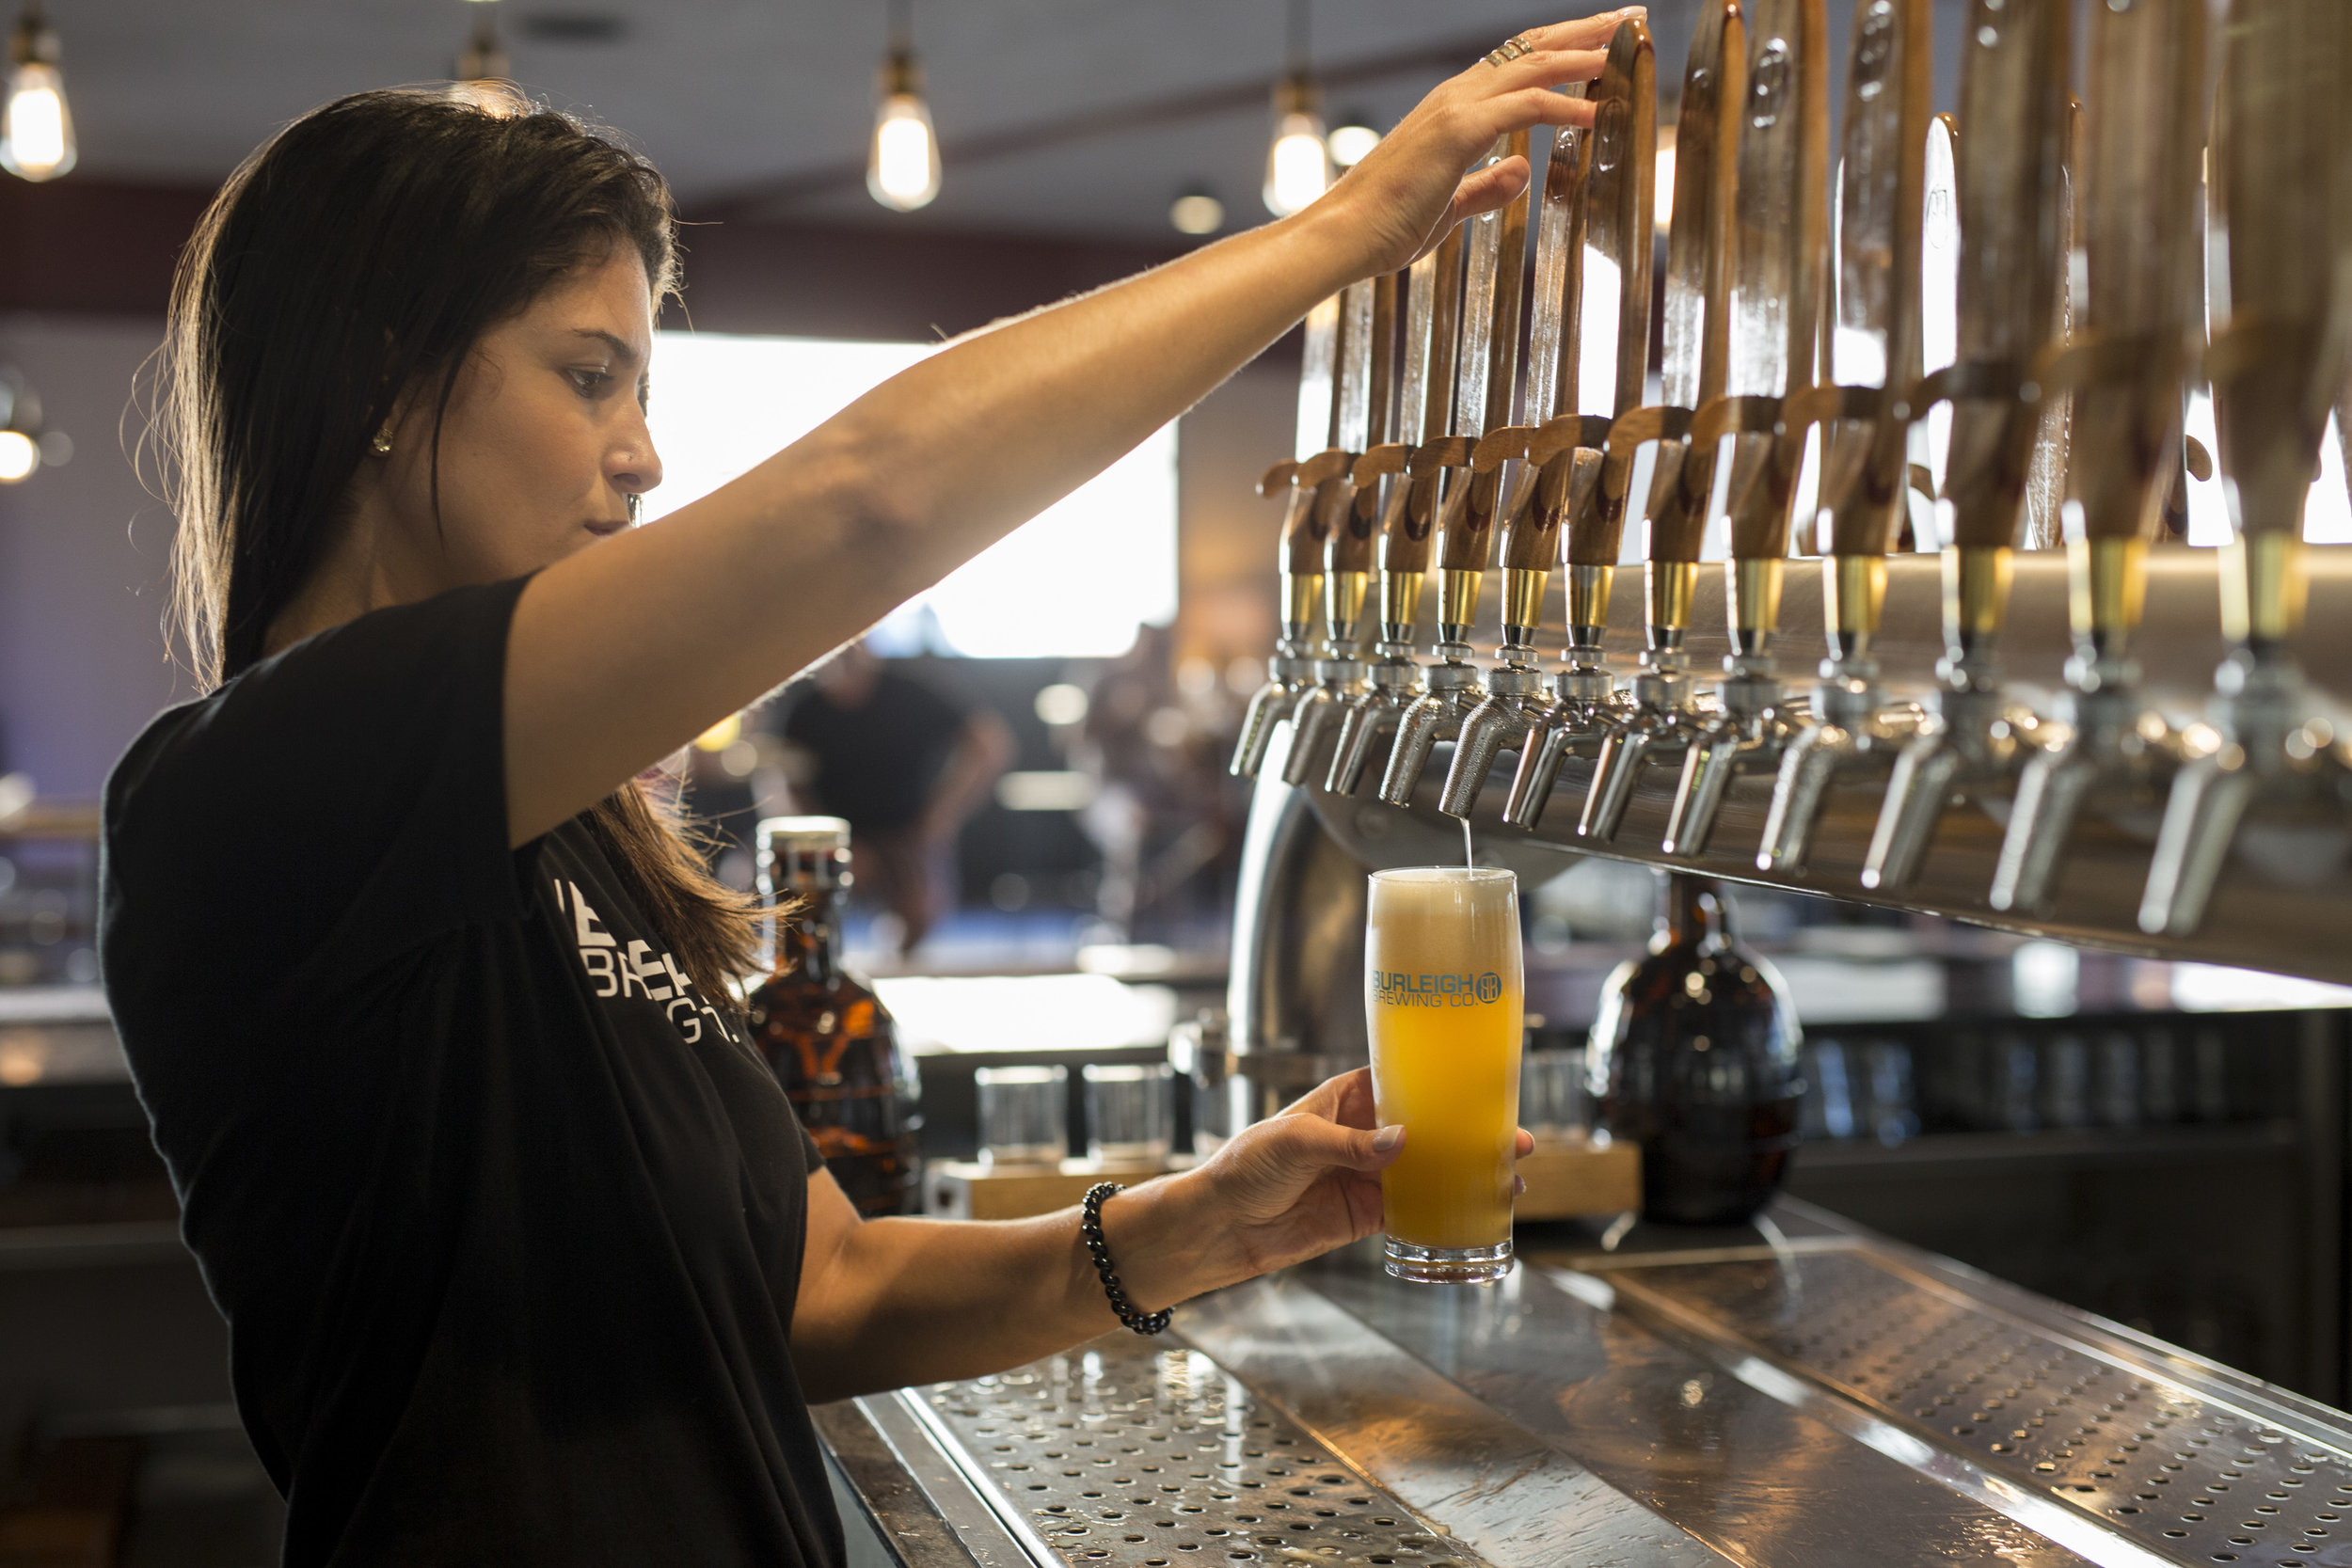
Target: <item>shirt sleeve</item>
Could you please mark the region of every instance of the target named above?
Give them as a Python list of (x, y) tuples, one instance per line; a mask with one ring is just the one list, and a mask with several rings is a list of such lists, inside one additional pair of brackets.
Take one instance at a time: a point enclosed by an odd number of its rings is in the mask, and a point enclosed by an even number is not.
[(523, 578), (371, 612), (313, 637), (246, 672), (211, 698), (164, 715), (119, 762), (106, 792), (109, 920), (170, 919), (215, 979), (254, 990), (349, 978), (462, 924), (519, 918), (524, 905), (507, 842), (502, 705), (507, 632)]

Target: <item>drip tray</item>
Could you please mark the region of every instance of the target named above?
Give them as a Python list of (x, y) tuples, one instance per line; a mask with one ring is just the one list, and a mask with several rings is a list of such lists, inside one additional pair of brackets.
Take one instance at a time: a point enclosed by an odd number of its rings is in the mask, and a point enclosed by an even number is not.
[(1157, 1348), (1124, 1333), (1009, 1373), (928, 1387), (901, 1397), (951, 1452), (1009, 1530), (1051, 1550), (1046, 1561), (1142, 1568), (1243, 1561), (1486, 1568), (1482, 1560), (1447, 1541), (1380, 1487), (1370, 1483), (1284, 1413), (1262, 1401), (1199, 1350)]

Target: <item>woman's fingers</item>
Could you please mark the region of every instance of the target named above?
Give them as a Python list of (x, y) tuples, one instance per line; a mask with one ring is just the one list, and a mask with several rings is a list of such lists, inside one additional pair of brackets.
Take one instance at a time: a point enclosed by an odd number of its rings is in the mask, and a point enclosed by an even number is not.
[(1527, 1129), (1517, 1129), (1515, 1143), (1516, 1154), (1519, 1157), (1525, 1157), (1533, 1153), (1535, 1143), (1534, 1136)]
[(1616, 10), (1529, 29), (1519, 35), (1539, 52), (1587, 50), (1605, 50), (1619, 24), (1628, 19), (1646, 16), (1646, 7), (1634, 4)]

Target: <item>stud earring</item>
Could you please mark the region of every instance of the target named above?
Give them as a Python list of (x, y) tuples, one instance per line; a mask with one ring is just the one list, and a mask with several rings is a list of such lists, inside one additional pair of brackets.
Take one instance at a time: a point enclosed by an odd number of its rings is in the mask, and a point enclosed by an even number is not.
[(377, 456), (388, 456), (393, 449), (388, 426), (380, 429), (373, 437), (370, 443), (370, 449)]

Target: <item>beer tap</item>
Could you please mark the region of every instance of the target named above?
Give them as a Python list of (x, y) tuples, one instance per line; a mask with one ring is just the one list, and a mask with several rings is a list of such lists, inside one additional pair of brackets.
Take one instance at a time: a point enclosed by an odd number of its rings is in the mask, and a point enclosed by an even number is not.
[(1347, 473), (1343, 454), (1334, 453), (1330, 426), (1335, 408), (1333, 382), (1339, 347), (1341, 298), (1337, 293), (1315, 306), (1305, 318), (1295, 459), (1274, 467), (1259, 482), (1261, 495), (1288, 499), (1279, 555), (1282, 599), (1280, 637), (1269, 663), (1269, 680), (1251, 697), (1229, 771), (1238, 777), (1256, 777), (1277, 724), (1287, 719), (1314, 680), (1311, 632), (1323, 593), (1327, 484)]
[[(1547, 687), (1535, 641), (1564, 514), (1576, 481), (1578, 451), (1572, 444), (1558, 444), (1529, 463), (1534, 478), (1520, 486), (1503, 523), (1501, 546), (1502, 641), (1497, 650), (1498, 667), (1487, 674), (1488, 696), (1462, 724), (1438, 806), (1447, 815), (1468, 818), (1499, 751), (1523, 749), (1530, 735), (1540, 736), (1558, 700)], [(1523, 423), (1490, 431), (1472, 452), (1472, 472), (1486, 472), (1507, 461), (1530, 459), (1534, 443), (1562, 405), (1563, 372), (1574, 373), (1562, 350), (1573, 340), (1575, 223), (1582, 199), (1584, 131), (1569, 125), (1554, 132), (1538, 211)], [(1581, 83), (1567, 90), (1581, 97)]]
[(1988, 899), (1995, 911), (2039, 912), (2050, 905), (2064, 847), (2090, 801), (2108, 819), (2156, 818), (2169, 777), (2178, 765), (2180, 737), (2138, 695), (2130, 642), (2145, 596), (2147, 546), (2181, 459), (2181, 385), (2196, 308), (2195, 217), (2203, 118), (2180, 109), (2204, 98), (2204, 0), (2140, 0), (2129, 8), (2092, 8), (2082, 154), (2087, 286), (2078, 335), (2045, 358), (2035, 376), (2044, 396), (2070, 392), (2069, 601), (2074, 651), (2047, 739), (2023, 765)]
[(2300, 622), (2305, 588), (2301, 523), (2332, 403), (2344, 387), (2352, 305), (2352, 110), (2345, 107), (2344, 76), (2352, 62), (2352, 25), (2340, 0), (2239, 0), (2231, 9), (2211, 168), (2226, 230), (2226, 322), (2205, 359), (2235, 531), (2220, 572), (2223, 631), (2234, 647), (2217, 671), (2207, 736), (2174, 778), (2137, 919), (2143, 931), (2183, 937), (2196, 932), (2233, 842), (2249, 823), (2294, 832), (2305, 845), (2334, 841), (2328, 865), (2341, 862), (2352, 811), (2352, 723), (2317, 699), (2288, 645)]
[(1724, 571), (1729, 652), (1718, 693), (1724, 710), (1685, 752), (1661, 848), (1672, 856), (1703, 852), (1728, 785), (1740, 774), (1774, 771), (1803, 721), (1775, 675), (1769, 647), (1777, 624), (1791, 515), (1809, 427), (1794, 418), (1796, 395), (1813, 384), (1827, 245), (1828, 49), (1823, 0), (1750, 0), (1748, 98), (1740, 133), (1728, 293), (1730, 354), (1724, 396), (1693, 414), (1691, 445), (1712, 448), (1725, 432), (1735, 435), (1729, 492), (1730, 556)]
[(1610, 445), (1615, 425), (1641, 410), (1645, 390), (1652, 273), (1656, 92), (1654, 44), (1645, 24), (1635, 18), (1618, 25), (1600, 76), (1587, 90), (1596, 103), (1594, 126), (1586, 140), (1581, 238), (1573, 265), (1575, 344), (1565, 352), (1573, 410), (1546, 423), (1529, 442), (1530, 461), (1549, 468), (1563, 448), (1573, 454), (1565, 486), (1561, 546), (1565, 576), (1567, 639), (1564, 666), (1550, 676), (1555, 703), (1539, 744), (1524, 739), (1502, 816), (1512, 825), (1533, 829), (1539, 821), (1566, 756), (1587, 750), (1623, 712), (1601, 652), (1628, 498), (1634, 444)]
[[(1423, 669), (1427, 689), (1403, 715), (1378, 797), (1393, 806), (1408, 803), (1436, 741), (1454, 738), (1487, 694), (1485, 674), (1469, 659), (1478, 598), (1512, 469), (1506, 463), (1480, 471), (1471, 463), (1478, 441), (1486, 430), (1509, 424), (1515, 394), (1530, 196), (1524, 190), (1502, 211), (1474, 219), (1467, 248), (1463, 321), (1452, 436), (1416, 451), (1410, 469), (1417, 474), (1438, 468), (1464, 470), (1446, 498), (1436, 533), (1440, 588), (1438, 661)], [(1527, 155), (1528, 133), (1519, 131), (1498, 149), (1497, 158)]]
[(1327, 780), (1327, 789), (1354, 795), (1380, 739), (1392, 736), (1402, 717), (1427, 689), (1414, 648), (1433, 533), (1442, 494), (1443, 470), (1434, 467), (1409, 473), (1412, 458), (1432, 436), (1451, 424), (1466, 234), (1459, 226), (1407, 270), (1403, 377), (1396, 404), (1397, 440), (1375, 445), (1356, 463), (1352, 478), (1359, 495), (1387, 482), (1389, 490), (1377, 539), (1381, 636), (1367, 673), (1367, 689), (1345, 708)]
[(1915, 726), (1909, 715), (1886, 707), (1870, 649), (1883, 606), (1887, 555), (1908, 499), (1908, 393), (1917, 378), (1926, 146), (1932, 82), (1929, 0), (1857, 0), (1842, 142), (1836, 325), (1830, 351), (1835, 385), (1807, 393), (1804, 413), (1830, 419), (1823, 445), (1824, 493), (1831, 520), (1831, 553), (1823, 562), (1825, 621), (1833, 657), (1822, 661), (1810, 721), (1784, 752), (1756, 863), (1760, 870), (1788, 873), (1803, 870), (1814, 829), (1834, 783), (1843, 776), (1883, 776)]
[(1651, 763), (1678, 763), (1706, 721), (1692, 706), (1692, 688), (1684, 645), (1717, 466), (1719, 443), (1687, 438), (1692, 413), (1724, 396), (1730, 338), (1726, 302), (1736, 148), (1747, 66), (1745, 21), (1739, 0), (1702, 0), (1689, 54), (1677, 126), (1674, 198), (1665, 285), (1660, 446), (1647, 510), (1645, 649), (1641, 671), (1629, 681), (1630, 708), (1602, 736), (1578, 828), (1581, 836), (1613, 839), (1642, 769)]
[(1294, 707), (1292, 742), (1281, 771), (1285, 783), (1298, 786), (1320, 775), (1321, 742), (1332, 721), (1368, 690), (1368, 669), (1360, 655), (1359, 630), (1371, 578), (1381, 492), (1377, 478), (1362, 485), (1354, 481), (1353, 467), (1388, 427), (1397, 275), (1391, 274), (1351, 285), (1342, 295), (1341, 341), (1332, 421), (1334, 449), (1344, 457), (1347, 471), (1330, 484), (1327, 503), (1336, 515), (1326, 527), (1324, 588), (1327, 655), (1314, 664), (1315, 685), (1301, 695)]
[(2068, 125), (2072, 0), (1973, 0), (1963, 48), (1961, 92), (1964, 122), (1975, 127), (1961, 182), (1957, 362), (1926, 377), (1910, 399), (1915, 419), (1947, 397), (1954, 404), (1945, 493), (1951, 505), (1951, 540), (1942, 553), (1946, 656), (1937, 668), (1944, 684), (1929, 700), (1930, 716), (1895, 762), (1860, 880), (1866, 887), (1898, 893), (1909, 885), (1945, 813), (1965, 799), (2008, 800), (2029, 755), (2037, 719), (2007, 697), (1994, 654), (2042, 404), (2031, 370), (2051, 336), (2065, 255), (2063, 184)]

